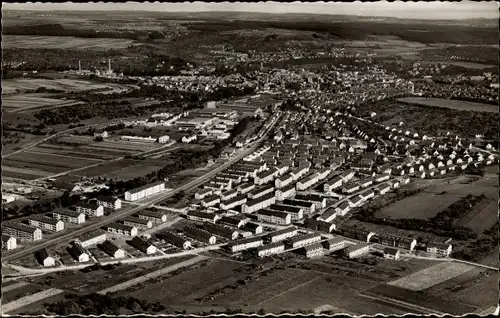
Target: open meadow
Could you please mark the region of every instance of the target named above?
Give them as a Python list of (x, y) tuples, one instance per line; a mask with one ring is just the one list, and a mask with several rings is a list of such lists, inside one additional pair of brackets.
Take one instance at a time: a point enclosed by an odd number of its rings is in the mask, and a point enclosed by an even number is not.
[(133, 45), (134, 41), (128, 39), (106, 38), (81, 38), (65, 36), (47, 36), (25, 35), (3, 35), (3, 42), (4, 48), (10, 49), (11, 48), (27, 48), (29, 49), (34, 48), (57, 49), (99, 49), (103, 50), (128, 48), (126, 47)]
[(453, 100), (443, 99), (437, 98), (415, 97), (407, 97), (398, 99), (398, 101), (405, 103), (417, 104), (425, 106), (447, 108), (459, 110), (464, 111), (487, 112), (498, 113), (499, 109), (498, 106), (481, 103)]
[(30, 112), (41, 110), (47, 108), (52, 108), (70, 106), (74, 105), (83, 104), (83, 102), (72, 100), (61, 99), (51, 98), (45, 94), (18, 94), (14, 95), (2, 95), (2, 101), (3, 105), (2, 106), (5, 111), (15, 112), (13, 113), (21, 112), (32, 111)]

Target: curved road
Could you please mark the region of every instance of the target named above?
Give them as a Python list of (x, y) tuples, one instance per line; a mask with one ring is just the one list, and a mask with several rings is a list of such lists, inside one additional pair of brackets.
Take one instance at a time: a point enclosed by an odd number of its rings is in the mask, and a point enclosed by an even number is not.
[(277, 121), (273, 121), (275, 122), (269, 127), (264, 135), (253, 143), (253, 145), (233, 158), (231, 158), (225, 163), (211, 171), (183, 185), (172, 191), (152, 197), (145, 202), (137, 206), (125, 208), (120, 211), (116, 212), (109, 216), (105, 216), (98, 222), (88, 226), (73, 231), (47, 241), (34, 245), (25, 247), (20, 250), (9, 254), (5, 253), (2, 256), (2, 262), (12, 260), (34, 252), (40, 249), (64, 242), (88, 232), (102, 227), (106, 224), (113, 222), (142, 210), (150, 207), (169, 198), (182, 191), (188, 191), (201, 185), (218, 173), (222, 171), (243, 158), (255, 150), (259, 144), (259, 143), (263, 141), (267, 134)]

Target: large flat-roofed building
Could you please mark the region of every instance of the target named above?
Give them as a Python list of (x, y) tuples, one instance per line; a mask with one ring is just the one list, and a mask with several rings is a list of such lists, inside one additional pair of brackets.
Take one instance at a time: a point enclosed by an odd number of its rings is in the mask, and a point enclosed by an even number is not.
[(75, 205), (76, 212), (83, 213), (87, 215), (92, 216), (99, 217), (104, 215), (104, 207), (96, 202), (80, 202)]
[(97, 246), (107, 254), (116, 259), (123, 258), (125, 257), (125, 252), (110, 241), (108, 240), (107, 240)]
[(257, 248), (257, 253), (259, 257), (265, 257), (271, 255), (282, 253), (285, 251), (285, 246), (283, 242), (275, 242), (277, 243), (273, 243), (266, 245), (261, 246)]
[(16, 248), (17, 246), (17, 238), (9, 235), (2, 234), (2, 249), (11, 250)]
[(137, 215), (139, 219), (150, 221), (154, 224), (159, 224), (163, 223), (167, 221), (167, 215), (163, 212), (159, 211), (145, 210), (140, 210)]
[(267, 234), (266, 238), (269, 242), (273, 243), (282, 241), (295, 236), (298, 234), (298, 230), (295, 226), (291, 226), (277, 231), (272, 232), (268, 234)]
[(130, 216), (119, 221), (123, 222), (124, 225), (129, 225), (127, 226), (135, 227), (139, 229), (147, 229), (152, 228), (153, 224), (152, 221), (143, 219), (141, 218)]
[(231, 242), (228, 247), (232, 253), (240, 252), (241, 251), (259, 247), (263, 245), (263, 239), (260, 237), (253, 237), (251, 238), (243, 239)]
[(79, 237), (78, 241), (81, 246), (85, 248), (89, 246), (99, 244), (105, 241), (106, 241), (107, 236), (105, 231), (98, 229), (100, 230), (97, 230), (86, 233)]
[(53, 209), (52, 214), (53, 218), (68, 223), (81, 224), (85, 222), (85, 214), (81, 212), (77, 212), (68, 209), (58, 208), (54, 210)]
[(156, 238), (162, 239), (171, 244), (179, 248), (181, 248), (185, 250), (189, 249), (191, 246), (191, 242), (177, 235), (167, 231), (156, 234)]
[(184, 234), (189, 237), (198, 241), (209, 244), (211, 245), (216, 244), (216, 236), (215, 236), (209, 232), (193, 226), (188, 226), (183, 229)]
[(165, 183), (162, 181), (157, 182), (151, 183), (135, 189), (130, 190), (126, 192), (125, 193), (125, 200), (130, 201), (135, 201), (143, 199), (143, 198), (157, 194), (163, 191), (165, 191)]
[(258, 221), (276, 224), (287, 225), (291, 223), (291, 215), (288, 213), (279, 211), (264, 209), (263, 210), (259, 210), (257, 213), (257, 217)]
[(113, 233), (119, 234), (132, 236), (136, 236), (137, 234), (137, 228), (133, 226), (129, 226), (127, 225), (114, 222), (115, 223), (108, 224), (106, 227), (107, 231)]
[(64, 222), (63, 222), (59, 220), (40, 215), (33, 215), (28, 218), (28, 221), (30, 226), (39, 228), (55, 232), (58, 232), (64, 230)]

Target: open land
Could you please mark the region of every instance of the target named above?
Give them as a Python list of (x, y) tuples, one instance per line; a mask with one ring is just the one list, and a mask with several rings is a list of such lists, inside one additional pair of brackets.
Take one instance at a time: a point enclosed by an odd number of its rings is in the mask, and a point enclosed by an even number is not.
[(53, 99), (55, 98), (44, 97), (48, 94), (17, 94), (13, 96), (2, 96), (3, 107), (5, 111), (17, 112), (32, 111), (36, 111), (47, 108), (52, 108), (68, 106), (83, 104), (83, 102), (73, 100)]
[(107, 38), (83, 38), (60, 36), (39, 36), (17, 35), (5, 35), (3, 38), (5, 48), (27, 48), (31, 49), (34, 48), (67, 49), (81, 49), (108, 50), (111, 48), (117, 49), (126, 48), (134, 43), (134, 40)]
[[(14, 79), (8, 79), (3, 81), (3, 90), (2, 95), (17, 94), (14, 96), (19, 96), (16, 92), (16, 90), (23, 91), (30, 90), (28, 91), (36, 90), (42, 87), (49, 89), (68, 92), (72, 91), (74, 92), (78, 91), (105, 90), (121, 88), (124, 86), (111, 83), (96, 83), (82, 79), (62, 78), (46, 79), (48, 78), (16, 78)], [(30, 94), (29, 96), (34, 94)]]
[(419, 105), (435, 107), (441, 107), (459, 110), (473, 111), (480, 112), (487, 112), (498, 113), (498, 106), (480, 103), (452, 100), (435, 98), (417, 97), (407, 97), (398, 99), (398, 101), (405, 103), (419, 104)]

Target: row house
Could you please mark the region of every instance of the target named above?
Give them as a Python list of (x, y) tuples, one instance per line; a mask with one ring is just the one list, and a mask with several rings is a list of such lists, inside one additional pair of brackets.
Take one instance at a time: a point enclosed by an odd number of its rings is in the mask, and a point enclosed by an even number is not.
[(373, 190), (368, 189), (359, 194), (359, 195), (364, 201), (369, 200), (369, 199), (374, 198), (375, 194)]
[(200, 242), (212, 245), (216, 244), (217, 239), (214, 235), (207, 231), (193, 226), (188, 226), (183, 228), (183, 233), (187, 236)]
[(309, 172), (309, 168), (305, 166), (299, 166), (299, 167), (292, 169), (291, 174), (292, 172), (293, 180), (296, 181), (302, 177), (307, 173)]
[(150, 196), (157, 194), (163, 191), (165, 191), (165, 184), (163, 181), (159, 181), (149, 184), (145, 185), (141, 187), (130, 190), (125, 192), (125, 200), (130, 201), (136, 201), (144, 198)]
[(262, 172), (258, 174), (257, 175), (254, 180), (254, 183), (257, 185), (263, 185), (274, 180), (275, 176), (277, 175), (277, 171), (279, 171), (275, 168), (273, 166), (270, 170)]
[(320, 173), (316, 172), (314, 173), (313, 173), (301, 180), (297, 182), (296, 186), (299, 191), (305, 190), (315, 184), (319, 181), (319, 174)]
[(336, 230), (336, 225), (333, 223), (313, 218), (309, 218), (305, 219), (304, 224), (305, 227), (315, 231), (319, 231), (323, 232), (330, 233)]
[(84, 213), (86, 215), (97, 217), (103, 216), (104, 214), (104, 207), (98, 203), (96, 202), (80, 202), (75, 205), (76, 211), (76, 212), (80, 213)]
[(263, 245), (263, 239), (260, 237), (253, 237), (251, 238), (243, 239), (235, 241), (230, 243), (228, 247), (232, 253), (236, 253), (242, 251), (250, 249), (257, 248)]
[(86, 233), (79, 237), (76, 241), (80, 245), (85, 248), (89, 246), (100, 244), (106, 241), (107, 237), (106, 232), (100, 229)]
[(346, 200), (342, 202), (337, 206), (335, 207), (335, 211), (341, 216), (345, 216), (349, 211), (351, 208), (350, 202), (347, 200)]
[(332, 208), (327, 209), (324, 213), (319, 216), (318, 219), (319, 220), (326, 222), (332, 222), (339, 214), (336, 208), (330, 207)]
[(274, 191), (274, 185), (270, 184), (256, 189), (255, 189), (248, 194), (248, 198), (251, 199), (256, 199), (270, 193)]
[(247, 219), (243, 219), (235, 217), (229, 216), (222, 216), (219, 221), (221, 224), (234, 227), (239, 228), (243, 227), (247, 222)]
[(417, 242), (416, 239), (409, 238), (390, 235), (377, 234), (372, 236), (369, 241), (372, 242), (377, 242), (384, 245), (391, 247), (394, 247), (406, 249), (410, 251), (413, 251), (416, 246)]
[(326, 192), (334, 191), (342, 186), (342, 177), (338, 176), (336, 176), (326, 182), (323, 186), (323, 190)]
[(376, 182), (381, 182), (388, 181), (390, 178), (390, 174), (388, 173), (383, 173), (383, 174), (375, 176), (375, 178), (374, 178)]
[(107, 209), (113, 211), (120, 209), (122, 205), (121, 206), (122, 201), (121, 199), (110, 196), (101, 195), (96, 198), (96, 200), (98, 205), (103, 206), (104, 209)]
[(275, 193), (269, 193), (265, 195), (256, 199), (251, 200), (242, 205), (242, 212), (245, 213), (252, 213), (259, 210), (267, 207), (275, 203), (276, 201)]
[(220, 184), (211, 181), (207, 183), (206, 182), (203, 186), (205, 190), (206, 189), (212, 190), (212, 194), (220, 194), (224, 188), (224, 186)]
[(429, 242), (426, 246), (426, 251), (435, 255), (449, 256), (451, 254), (452, 250), (452, 246), (451, 244), (437, 243), (433, 242)]
[(283, 242), (277, 242), (268, 245), (264, 245), (257, 248), (257, 255), (260, 257), (264, 257), (277, 254), (283, 253), (285, 250), (285, 246)]
[(152, 244), (139, 237), (135, 236), (130, 242), (130, 244), (138, 250), (148, 255), (154, 254), (157, 252), (157, 248)]
[(124, 258), (125, 256), (125, 252), (110, 241), (106, 240), (101, 244), (99, 246), (100, 249), (110, 256), (116, 259)]
[(315, 204), (311, 202), (299, 200), (291, 199), (287, 199), (283, 200), (283, 205), (288, 205), (301, 208), (304, 210), (304, 213), (309, 213), (311, 214), (315, 212)]
[(335, 237), (323, 242), (322, 243), (323, 247), (330, 252), (333, 252), (341, 250), (351, 245), (350, 243), (343, 238), (339, 237)]
[(245, 195), (239, 195), (229, 200), (221, 202), (220, 204), (220, 208), (223, 210), (228, 210), (233, 209), (246, 203), (247, 201), (247, 199)]
[(363, 205), (364, 204), (364, 200), (362, 196), (358, 195), (357, 195), (353, 197), (349, 200), (350, 207), (359, 207)]
[(353, 182), (349, 182), (344, 185), (342, 189), (342, 192), (347, 194), (351, 194), (361, 189), (360, 184)]
[(138, 232), (136, 227), (118, 223), (114, 222), (109, 224), (105, 227), (108, 232), (113, 233), (124, 235), (132, 236), (136, 236)]
[(285, 212), (278, 211), (266, 209), (262, 209), (257, 212), (257, 218), (259, 222), (264, 222), (276, 224), (287, 225), (291, 223), (291, 216), (289, 213)]
[(163, 212), (159, 211), (155, 211), (146, 209), (147, 210), (142, 210), (137, 213), (138, 218), (144, 220), (149, 221), (153, 224), (161, 224), (167, 221), (167, 215)]
[(373, 244), (363, 242), (363, 243), (358, 244), (350, 246), (345, 249), (345, 255), (349, 258), (351, 259), (360, 257), (365, 255), (369, 253), (371, 249), (372, 245)]
[(238, 194), (238, 190), (236, 189), (232, 189), (234, 190), (231, 190), (221, 193), (220, 197), (222, 201), (226, 201), (231, 199), (237, 196)]
[(299, 236), (293, 237), (293, 238), (289, 240), (288, 245), (292, 248), (299, 248), (308, 245), (320, 242), (322, 238), (320, 233), (310, 233), (312, 234), (307, 234)]
[(353, 170), (348, 170), (344, 172), (340, 175), (342, 179), (342, 180), (344, 183), (349, 181), (350, 180), (354, 177), (355, 173)]
[(304, 210), (302, 208), (298, 207), (291, 206), (279, 204), (274, 204), (269, 207), (269, 210), (272, 210), (284, 212), (290, 214), (292, 222), (293, 221), (302, 219), (303, 217)]
[(253, 173), (255, 170), (251, 168), (245, 168), (245, 169), (242, 167), (238, 168), (234, 168), (234, 166), (233, 166), (224, 171), (226, 172), (225, 173), (233, 175), (241, 176), (242, 179), (246, 179), (252, 176), (254, 176)]
[(296, 200), (306, 201), (313, 202), (315, 205), (317, 210), (318, 209), (326, 208), (326, 202), (327, 202), (326, 198), (320, 195), (314, 194), (297, 194), (295, 197)]
[(189, 220), (201, 222), (207, 222), (216, 223), (220, 218), (221, 217), (217, 214), (213, 213), (209, 213), (198, 211), (189, 211), (186, 215), (187, 219)]
[(223, 226), (211, 223), (206, 222), (203, 224), (203, 228), (207, 231), (218, 236), (231, 240), (234, 240), (238, 238), (239, 234), (239, 232), (235, 230), (233, 230)]
[(381, 195), (383, 195), (390, 191), (391, 189), (391, 185), (388, 183), (384, 183), (379, 185), (378, 186), (375, 190)]
[(276, 167), (277, 171), (277, 175), (282, 176), (280, 175), (284, 175), (290, 168), (290, 165), (285, 163), (281, 163)]
[(297, 227), (293, 226), (292, 226), (282, 229), (269, 233), (266, 237), (266, 241), (273, 243), (279, 242), (293, 237), (297, 235), (298, 231)]
[(322, 244), (318, 243), (312, 243), (314, 244), (307, 245), (303, 247), (301, 251), (306, 258), (313, 258), (320, 257), (324, 255), (324, 250)]
[(191, 248), (191, 242), (177, 235), (166, 231), (156, 234), (157, 238), (165, 241), (179, 248), (186, 250), (190, 248)]
[(238, 190), (240, 194), (244, 194), (249, 192), (255, 189), (255, 184), (253, 183), (245, 183), (238, 186), (237, 189)]
[(80, 212), (81, 213), (67, 209), (62, 208), (58, 208), (52, 211), (52, 217), (55, 219), (60, 220), (67, 223), (81, 224), (85, 222), (85, 214)]
[(211, 207), (217, 205), (221, 201), (220, 197), (214, 194), (206, 197), (201, 201), (201, 205), (206, 208), (207, 207)]
[(65, 223), (60, 220), (51, 218), (45, 216), (37, 215), (33, 215), (35, 216), (30, 216), (28, 219), (29, 226), (40, 228), (46, 230), (57, 232), (64, 230), (64, 224)]
[(275, 180), (275, 185), (277, 189), (284, 187), (290, 184), (294, 181), (294, 178), (292, 173), (288, 173), (280, 177)]
[(263, 232), (263, 228), (262, 225), (251, 222), (247, 222), (243, 227), (243, 230), (250, 232), (255, 235), (261, 234)]
[(276, 190), (276, 199), (280, 201), (282, 201), (286, 199), (286, 198), (293, 197), (296, 193), (296, 188), (295, 184), (291, 184), (289, 185), (284, 187)]
[(152, 221), (136, 217), (130, 216), (120, 220), (123, 224), (131, 227), (135, 227), (139, 229), (148, 229), (152, 228), (153, 224)]

